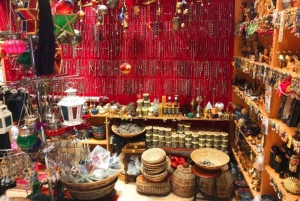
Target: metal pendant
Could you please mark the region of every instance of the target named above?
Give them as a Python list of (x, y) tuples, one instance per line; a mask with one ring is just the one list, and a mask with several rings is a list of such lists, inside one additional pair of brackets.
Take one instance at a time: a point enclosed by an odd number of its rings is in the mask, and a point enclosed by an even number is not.
[(108, 8), (112, 9), (116, 8), (118, 4), (118, 0), (107, 0), (107, 3), (106, 3), (108, 7)]

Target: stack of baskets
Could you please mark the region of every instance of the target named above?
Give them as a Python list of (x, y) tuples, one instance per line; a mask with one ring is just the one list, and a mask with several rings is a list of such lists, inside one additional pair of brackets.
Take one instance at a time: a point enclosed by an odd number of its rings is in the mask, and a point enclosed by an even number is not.
[(170, 166), (170, 162), (164, 150), (159, 148), (153, 148), (145, 151), (142, 155), (142, 162), (141, 169), (143, 176), (147, 179), (152, 182), (160, 182), (165, 179), (168, 175), (168, 170)]
[(168, 195), (171, 191), (171, 185), (170, 181), (168, 177), (168, 171), (170, 167), (170, 161), (166, 155), (165, 150), (158, 148), (153, 148), (147, 150), (143, 153), (141, 158), (142, 162), (141, 168), (142, 176), (137, 177), (136, 188), (138, 193), (148, 195)]
[(86, 200), (84, 201), (90, 200), (94, 200), (102, 198), (111, 193), (114, 189), (115, 183), (116, 183), (118, 179), (118, 175), (120, 174), (121, 170), (116, 172), (108, 177), (102, 180), (97, 181), (88, 183), (71, 183), (61, 180), (62, 184), (68, 189), (72, 197), (78, 200)]

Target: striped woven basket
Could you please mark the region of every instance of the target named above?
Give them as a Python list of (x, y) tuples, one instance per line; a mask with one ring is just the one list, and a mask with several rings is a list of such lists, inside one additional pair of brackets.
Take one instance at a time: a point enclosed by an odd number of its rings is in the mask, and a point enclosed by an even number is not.
[(164, 196), (168, 195), (171, 191), (171, 183), (168, 177), (159, 183), (154, 183), (148, 180), (142, 175), (141, 175), (137, 177), (136, 182), (136, 189), (139, 194), (147, 195), (149, 196), (153, 195), (160, 196)]

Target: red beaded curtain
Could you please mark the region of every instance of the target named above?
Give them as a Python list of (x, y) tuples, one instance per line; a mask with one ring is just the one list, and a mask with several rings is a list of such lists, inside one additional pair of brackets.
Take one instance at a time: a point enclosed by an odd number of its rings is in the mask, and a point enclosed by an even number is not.
[[(226, 105), (231, 99), (231, 77), (232, 71), (231, 62), (233, 54), (233, 22), (234, 0), (211, 0), (209, 6), (207, 0), (203, 0), (203, 6), (195, 0), (192, 4), (188, 3), (182, 10), (188, 8), (188, 14), (177, 14), (185, 26), (177, 31), (172, 31), (172, 20), (176, 12), (176, 0), (161, 0), (161, 15), (156, 15), (158, 8), (157, 1), (149, 5), (142, 5), (147, 0), (125, 0), (128, 12), (128, 28), (124, 31), (119, 17), (123, 3), (119, 0), (119, 7), (108, 11), (103, 20), (103, 26), (96, 26), (97, 22), (96, 6), (82, 8), (86, 15), (82, 22), (78, 21), (74, 24), (74, 28), (79, 30), (83, 37), (83, 43), (77, 46), (62, 45), (63, 58), (61, 75), (77, 75), (85, 78), (76, 83), (79, 95), (86, 96), (108, 96), (110, 100), (116, 100), (122, 104), (126, 104), (132, 101), (136, 101), (138, 96), (146, 92), (150, 93), (150, 99), (159, 98), (163, 95), (170, 96), (179, 95), (181, 104), (189, 104), (191, 98), (200, 94), (207, 102), (213, 102), (213, 93), (215, 97), (214, 102), (222, 102)], [(127, 75), (122, 74), (119, 68), (124, 61), (132, 65), (132, 72)], [(134, 15), (133, 11), (135, 5), (140, 5), (140, 15)], [(100, 33), (102, 33), (102, 37), (100, 41)]]

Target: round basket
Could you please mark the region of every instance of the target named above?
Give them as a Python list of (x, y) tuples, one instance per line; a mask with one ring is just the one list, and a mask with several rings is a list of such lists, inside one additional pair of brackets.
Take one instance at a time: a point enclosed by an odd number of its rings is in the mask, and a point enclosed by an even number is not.
[(283, 183), (284, 188), (289, 192), (293, 194), (298, 195), (300, 194), (300, 180), (294, 177), (289, 177), (285, 179)]
[(164, 150), (160, 148), (152, 148), (150, 149), (149, 149), (144, 152), (143, 153), (141, 157), (142, 161), (150, 166), (151, 165), (156, 165), (160, 163), (164, 163), (166, 159), (166, 154)]
[(144, 131), (145, 133), (146, 128), (145, 124), (142, 122), (138, 122), (137, 124), (141, 126), (142, 128), (143, 126), (143, 130), (139, 132), (126, 134), (122, 133), (119, 133), (117, 130), (117, 126), (120, 126), (118, 125), (122, 123), (123, 122), (119, 122), (117, 123), (112, 125), (111, 128), (114, 133), (119, 136), (126, 139), (130, 139), (135, 137), (143, 133)]
[(164, 180), (168, 175), (168, 171), (167, 170), (159, 174), (154, 175), (146, 174), (146, 173), (142, 171), (143, 176), (147, 179), (152, 182), (160, 182)]
[(101, 198), (107, 195), (113, 191), (114, 189), (115, 183), (117, 182), (118, 178), (117, 178), (114, 180), (105, 187), (101, 187), (97, 189), (93, 190), (79, 190), (67, 189), (69, 190), (72, 197), (76, 199), (83, 200), (93, 200)]
[(147, 168), (144, 167), (143, 162), (141, 165), (141, 169), (147, 174), (148, 174), (152, 175), (161, 173), (165, 171), (166, 170), (166, 166), (158, 167), (160, 168), (155, 168), (151, 169)]
[(163, 161), (159, 163), (154, 164), (148, 163), (143, 160), (142, 159), (142, 163), (144, 164), (144, 167), (149, 168), (149, 169), (162, 167), (166, 165), (166, 160), (167, 156), (166, 158), (162, 159)]
[(97, 181), (88, 183), (71, 183), (61, 180), (61, 182), (69, 189), (78, 190), (94, 190), (104, 186), (113, 181), (118, 177), (121, 172), (123, 168), (123, 164), (121, 162), (120, 164), (121, 168), (113, 174), (102, 180)]
[[(197, 149), (192, 152), (191, 154), (191, 158), (197, 166), (198, 166), (203, 169), (210, 170), (215, 170), (220, 169), (229, 162), (230, 159), (228, 155), (225, 153), (223, 151), (211, 148), (200, 148), (202, 149)], [(208, 161), (213, 164), (211, 165), (207, 165), (200, 163), (203, 161)]]

